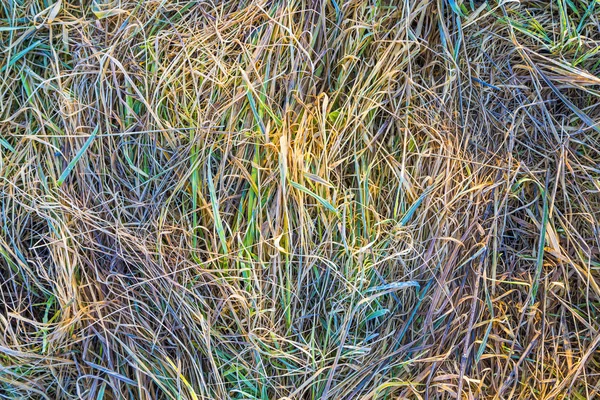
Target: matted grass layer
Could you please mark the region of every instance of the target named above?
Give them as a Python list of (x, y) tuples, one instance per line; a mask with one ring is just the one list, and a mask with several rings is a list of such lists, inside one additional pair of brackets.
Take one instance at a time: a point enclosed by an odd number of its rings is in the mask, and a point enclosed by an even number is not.
[(0, 398), (91, 399), (591, 399), (600, 396), (600, 55), (600, 3), (594, 0), (497, 1), (449, 0), (318, 0), (146, 1), (2, 0), (0, 14)]

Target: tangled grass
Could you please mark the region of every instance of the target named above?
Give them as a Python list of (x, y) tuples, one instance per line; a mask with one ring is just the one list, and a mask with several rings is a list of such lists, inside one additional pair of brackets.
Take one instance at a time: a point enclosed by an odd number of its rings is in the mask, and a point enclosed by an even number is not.
[(87, 399), (593, 399), (600, 396), (600, 4), (595, 0), (494, 1), (452, 0), (308, 0), (146, 1), (2, 0), (0, 14), (0, 398)]

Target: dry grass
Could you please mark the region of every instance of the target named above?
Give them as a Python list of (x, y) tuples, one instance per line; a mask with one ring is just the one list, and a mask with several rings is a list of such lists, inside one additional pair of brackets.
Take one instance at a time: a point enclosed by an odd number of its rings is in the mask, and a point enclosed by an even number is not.
[(509, 1), (435, 0), (142, 1), (2, 0), (0, 12), (0, 398), (165, 399), (592, 399), (600, 396), (600, 4), (594, 0)]

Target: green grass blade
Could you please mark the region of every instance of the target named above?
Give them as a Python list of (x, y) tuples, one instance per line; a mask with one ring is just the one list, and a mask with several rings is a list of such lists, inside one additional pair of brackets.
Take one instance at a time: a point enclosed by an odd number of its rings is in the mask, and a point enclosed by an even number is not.
[(68, 165), (62, 173), (57, 181), (57, 186), (61, 186), (68, 177), (71, 172), (94, 140), (99, 129), (99, 126), (97, 126), (92, 133), (88, 138), (72, 160), (70, 161)]
[(7, 64), (6, 64), (0, 68), (0, 73), (4, 72), (4, 71), (12, 66), (29, 52), (42, 44), (42, 41), (36, 41), (30, 45), (26, 48), (16, 54), (9, 60)]
[(222, 221), (219, 211), (219, 204), (214, 183), (210, 165), (211, 163), (212, 157), (210, 154), (208, 158), (207, 172), (206, 174), (209, 193), (215, 226), (221, 245), (223, 252), (227, 255), (228, 250), (225, 232)]
[(315, 199), (329, 210), (337, 215), (339, 213), (337, 209), (329, 202), (325, 199), (310, 190), (302, 185), (290, 180), (289, 182), (293, 187), (310, 196), (314, 198)]

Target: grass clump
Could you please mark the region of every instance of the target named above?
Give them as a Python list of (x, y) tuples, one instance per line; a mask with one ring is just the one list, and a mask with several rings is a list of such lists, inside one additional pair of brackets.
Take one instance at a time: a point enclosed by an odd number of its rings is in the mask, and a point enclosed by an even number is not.
[(423, 0), (419, 1), (131, 1), (7, 0), (0, 7), (0, 398), (167, 399), (343, 399), (448, 398), (593, 399), (600, 391), (600, 211), (599, 4), (594, 0), (510, 1)]

